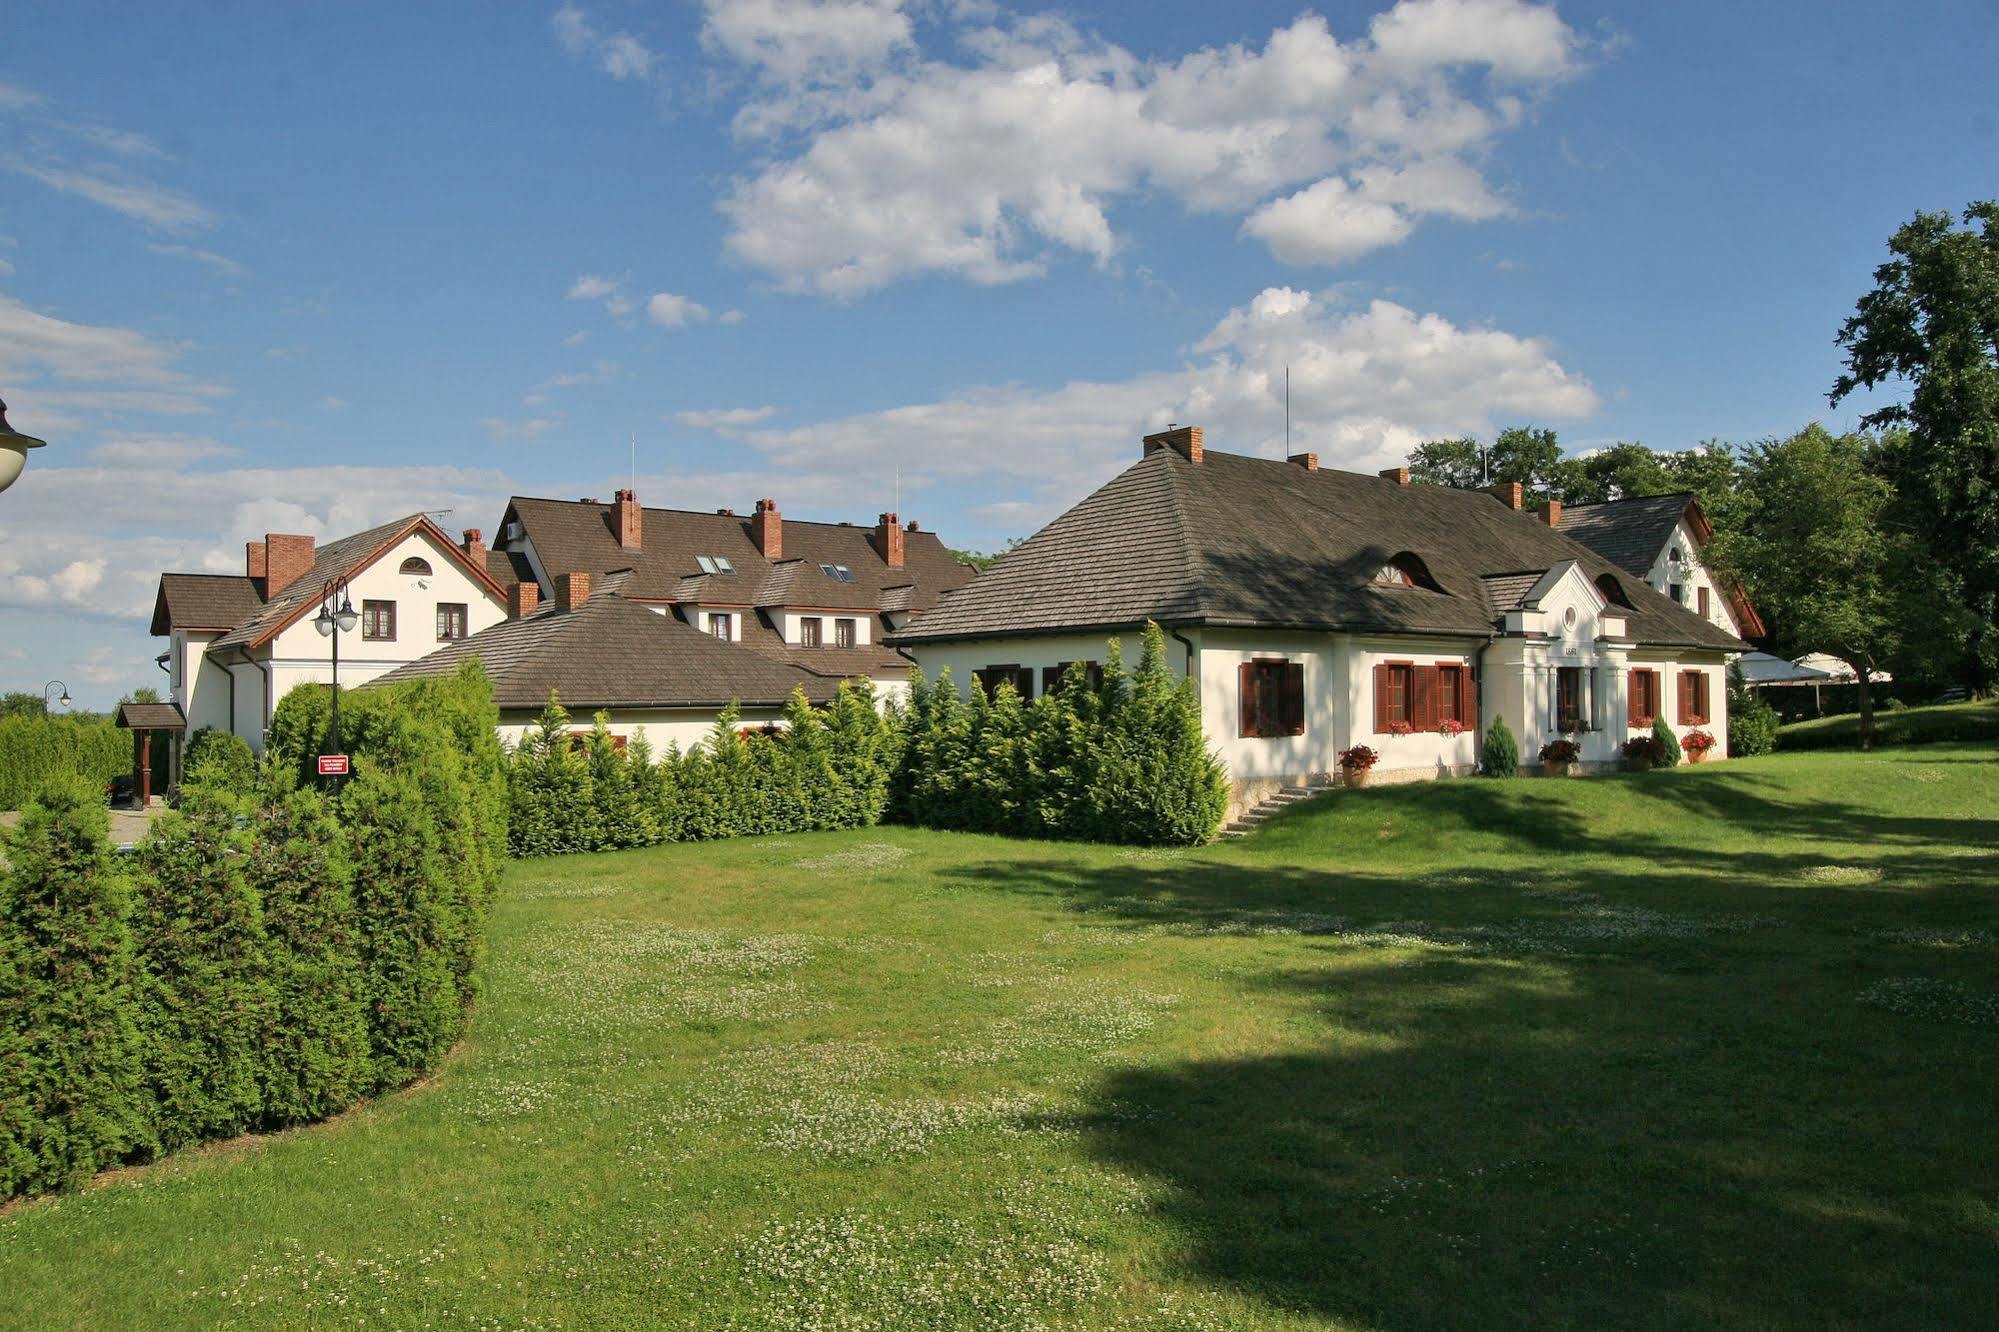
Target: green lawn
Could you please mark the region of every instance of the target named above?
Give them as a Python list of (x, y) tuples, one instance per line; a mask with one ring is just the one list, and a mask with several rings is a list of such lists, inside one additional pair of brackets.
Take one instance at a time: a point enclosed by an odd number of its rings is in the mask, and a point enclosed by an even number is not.
[(1582, 781), (1460, 782), (1332, 796), (1239, 843), (1185, 853), (1075, 848), (893, 829), (684, 847), (516, 865), (495, 919), (488, 987), (467, 1044), (431, 1082), (318, 1129), (214, 1149), (0, 1216), (0, 1324), (25, 1327), (1676, 1327), (1991, 1326), (1999, 1323), (1999, 909), (1999, 750), (1936, 747), (1868, 755), (1799, 755)]

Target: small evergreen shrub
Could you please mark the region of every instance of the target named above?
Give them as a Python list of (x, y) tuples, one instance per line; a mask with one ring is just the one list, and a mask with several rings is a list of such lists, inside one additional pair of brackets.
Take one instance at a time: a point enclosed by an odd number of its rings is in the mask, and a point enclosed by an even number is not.
[(254, 788), (258, 774), (257, 761), (247, 742), (230, 732), (203, 726), (189, 741), (183, 756), (182, 779), (184, 784), (212, 785), (240, 795), (248, 795)]
[(1495, 717), (1485, 736), (1481, 747), (1480, 774), (1487, 777), (1502, 778), (1518, 775), (1519, 751), (1517, 740), (1502, 717)]
[(1657, 717), (1653, 723), (1654, 759), (1655, 766), (1663, 768), (1676, 767), (1683, 759), (1682, 749), (1676, 734), (1663, 717)]
[(224, 792), (199, 786), (181, 809), (157, 820), (140, 846), (133, 933), (139, 956), (136, 1019), (146, 1057), (146, 1083), (158, 1147), (170, 1151), (201, 1140), (241, 1133), (260, 1119), (262, 1041), (272, 1022), (261, 907), (241, 868), (250, 836), (237, 826), (241, 806)]
[(89, 780), (73, 776), (51, 781), (27, 804), (19, 827), (4, 837), (11, 869), (0, 873), (0, 1197), (70, 1187), (152, 1145), (140, 1041), (134, 1018), (134, 961), (129, 884), (111, 857), (102, 792)]

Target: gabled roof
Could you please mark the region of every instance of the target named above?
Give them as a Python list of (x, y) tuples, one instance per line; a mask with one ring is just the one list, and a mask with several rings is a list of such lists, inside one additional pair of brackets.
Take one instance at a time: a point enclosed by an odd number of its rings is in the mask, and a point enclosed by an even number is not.
[[(518, 520), (549, 578), (577, 571), (599, 576), (621, 568), (634, 571), (625, 594), (639, 600), (699, 600), (742, 605), (774, 606), (782, 603), (766, 598), (766, 583), (778, 565), (804, 565), (790, 576), (803, 588), (843, 599), (783, 603), (878, 609), (884, 588), (910, 584), (939, 591), (969, 583), (977, 572), (955, 559), (934, 532), (904, 530), (904, 567), (892, 569), (872, 539), (874, 527), (782, 519), (782, 561), (766, 560), (751, 533), (751, 519), (739, 515), (646, 507), (641, 512), (640, 549), (626, 550), (617, 538), (618, 505), (517, 496), (511, 500), (499, 530)], [(699, 556), (727, 558), (736, 573), (703, 576)], [(854, 574), (853, 583), (837, 582), (818, 571), (821, 564), (844, 565)], [(683, 580), (699, 577), (703, 583), (684, 584)]]
[(1557, 529), (1565, 536), (1584, 544), (1625, 571), (1643, 578), (1660, 557), (1679, 522), (1686, 519), (1698, 532), (1705, 529), (1705, 522), (1692, 523), (1697, 509), (1695, 497), (1690, 492), (1619, 499), (1604, 503), (1564, 506)]
[(185, 719), (178, 704), (171, 702), (152, 703), (121, 703), (116, 714), (116, 727), (139, 730), (168, 730), (179, 731), (185, 729)]
[(259, 614), (265, 602), (257, 581), (246, 576), (168, 572), (161, 575), (150, 630), (153, 636), (164, 636), (177, 629), (222, 632), (232, 629)]
[(473, 564), (456, 543), (421, 512), (316, 547), (313, 568), (264, 603), (257, 613), (218, 639), (210, 647), (261, 647), (319, 603), (324, 584), (338, 577), (351, 577), (415, 531), (427, 531), (442, 550), (497, 598), (505, 595), (486, 568)]
[(800, 686), (814, 702), (830, 699), (839, 679), (814, 674), (741, 646), (728, 644), (614, 591), (600, 591), (574, 610), (546, 609), (525, 618), (508, 620), (450, 644), (369, 683), (382, 684), (451, 673), (464, 661), (477, 658), (493, 681), (497, 704), (507, 710), (541, 709), (555, 691), (565, 707), (580, 714), (599, 708), (720, 708), (733, 701), (748, 706), (780, 706)]
[[(1502, 620), (1488, 577), (1531, 573), (1528, 590), (1552, 567), (1572, 559), (1590, 579), (1614, 571), (1610, 561), (1547, 526), (1539, 516), (1512, 510), (1486, 493), (1455, 490), (1207, 450), (1200, 464), (1164, 447), (1153, 451), (1000, 559), (975, 582), (947, 596), (921, 620), (889, 636), (892, 643), (1128, 628), (1151, 618), (1164, 624), (1345, 630), (1486, 637)], [(1629, 590), (1628, 634), (1640, 643), (1740, 651), (1740, 641), (1642, 585)], [(1406, 551), (1420, 557), (1440, 590), (1375, 582), (1379, 569)]]

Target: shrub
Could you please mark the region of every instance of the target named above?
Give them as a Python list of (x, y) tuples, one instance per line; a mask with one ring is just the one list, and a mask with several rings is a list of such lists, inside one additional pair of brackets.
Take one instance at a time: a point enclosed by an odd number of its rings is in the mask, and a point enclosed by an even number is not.
[(20, 826), (4, 838), (12, 869), (0, 874), (0, 1197), (68, 1187), (150, 1145), (139, 1037), (133, 1018), (133, 965), (129, 887), (112, 860), (101, 793), (93, 782), (73, 776), (52, 781), (26, 806)]
[(1544, 763), (1572, 763), (1580, 758), (1580, 747), (1575, 741), (1565, 738), (1558, 738), (1544, 744), (1539, 756)]
[(268, 945), (270, 1000), (259, 1068), (263, 1126), (277, 1127), (314, 1121), (339, 1111), (370, 1088), (369, 1043), (362, 1002), (354, 901), (342, 830), (324, 797), (316, 791), (289, 789), (267, 795), (245, 864), (245, 880), (259, 898)]
[(257, 777), (257, 761), (248, 743), (232, 733), (202, 726), (189, 741), (183, 754), (182, 781), (187, 784), (206, 784), (246, 796), (253, 790)]
[(1481, 750), (1480, 774), (1484, 776), (1498, 778), (1517, 776), (1519, 761), (1518, 742), (1502, 717), (1495, 717), (1485, 736)]
[(0, 811), (23, 807), (51, 778), (82, 778), (101, 799), (111, 779), (133, 771), (134, 733), (117, 728), (110, 718), (94, 715), (49, 717), (37, 712), (0, 716)]
[(576, 751), (569, 738), (570, 717), (553, 695), (534, 727), (524, 734), (508, 764), (509, 840), (513, 855), (527, 857), (594, 849), (594, 807), (590, 792), (589, 761)]
[(1679, 741), (1673, 730), (1661, 716), (1653, 722), (1654, 766), (1665, 768), (1677, 767), (1683, 756)]
[(1732, 756), (1746, 757), (1769, 753), (1775, 748), (1780, 722), (1778, 712), (1762, 696), (1761, 691), (1735, 687), (1735, 680), (1740, 675), (1739, 667), (1732, 665), (1728, 720), (1728, 751)]
[(244, 1131), (260, 1118), (261, 1045), (271, 1019), (261, 908), (242, 872), (249, 836), (238, 827), (241, 806), (224, 792), (198, 787), (181, 810), (158, 819), (139, 848), (140, 871), (132, 930), (140, 959), (136, 1019), (146, 1054), (146, 1079), (158, 1145), (165, 1150)]

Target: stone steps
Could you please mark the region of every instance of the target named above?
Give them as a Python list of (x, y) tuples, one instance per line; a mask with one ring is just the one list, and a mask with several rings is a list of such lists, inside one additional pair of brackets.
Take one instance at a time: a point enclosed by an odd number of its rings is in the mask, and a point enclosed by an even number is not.
[(1226, 825), (1221, 835), (1228, 838), (1241, 837), (1261, 826), (1277, 813), (1290, 806), (1337, 789), (1336, 783), (1285, 786)]

